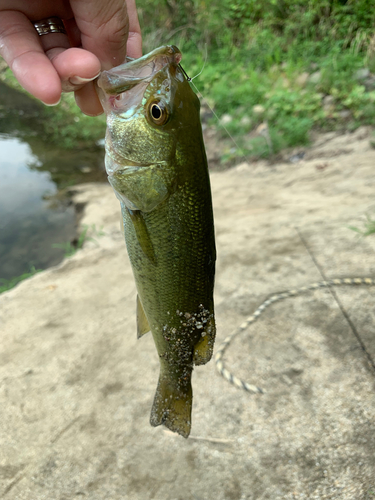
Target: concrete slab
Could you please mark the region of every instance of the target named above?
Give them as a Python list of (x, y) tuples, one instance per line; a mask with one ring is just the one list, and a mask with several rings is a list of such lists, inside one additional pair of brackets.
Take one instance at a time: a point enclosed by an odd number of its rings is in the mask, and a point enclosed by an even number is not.
[[(193, 377), (194, 399), (192, 436), (187, 440), (162, 429), (149, 427), (149, 414), (158, 377), (158, 360), (150, 335), (136, 341), (135, 322), (135, 287), (119, 227), (119, 208), (109, 186), (87, 185), (76, 188), (76, 203), (87, 203), (82, 223), (102, 227), (106, 234), (86, 243), (85, 248), (59, 266), (35, 276), (0, 297), (0, 497), (9, 500), (66, 500), (78, 497), (93, 500), (241, 500), (312, 499), (369, 500), (375, 497), (375, 372), (368, 359), (375, 356), (374, 307), (375, 288), (337, 288), (337, 295), (366, 348), (367, 356), (330, 291), (321, 290), (272, 305), (245, 333), (234, 340), (226, 356), (227, 366), (239, 377), (264, 387), (266, 394), (253, 396), (232, 387), (215, 372), (214, 363), (196, 369)], [(374, 242), (371, 238), (359, 240), (346, 226), (359, 224), (362, 216), (372, 208), (375, 152), (370, 148), (366, 128), (352, 135), (322, 137), (308, 153), (307, 160), (296, 164), (244, 164), (226, 172), (212, 174), (218, 251), (216, 301), (218, 344), (270, 294), (323, 279), (302, 240), (301, 235), (324, 275), (329, 278), (348, 276), (375, 276)]]

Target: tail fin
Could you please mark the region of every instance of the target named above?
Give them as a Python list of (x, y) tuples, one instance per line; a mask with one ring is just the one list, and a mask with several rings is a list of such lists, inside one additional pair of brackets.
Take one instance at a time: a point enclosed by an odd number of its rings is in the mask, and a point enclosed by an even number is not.
[(176, 377), (175, 373), (171, 376), (169, 371), (161, 371), (157, 388), (151, 412), (150, 422), (152, 426), (157, 426), (163, 424), (172, 431), (178, 433), (186, 438), (190, 435), (191, 424), (192, 402), (191, 369), (186, 367), (180, 377)]

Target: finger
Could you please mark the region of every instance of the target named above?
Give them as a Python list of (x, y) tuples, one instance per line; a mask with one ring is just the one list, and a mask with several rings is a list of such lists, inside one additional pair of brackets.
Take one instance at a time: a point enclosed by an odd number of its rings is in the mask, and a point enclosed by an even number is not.
[(71, 0), (71, 5), (77, 25), (81, 33), (81, 39), (82, 47), (96, 55), (101, 62), (103, 69), (109, 69), (124, 62), (126, 55), (126, 44), (129, 28), (129, 22), (125, 0), (108, 0), (105, 3), (101, 0), (97, 0), (95, 3), (84, 0)]
[(136, 32), (129, 32), (129, 34), (127, 44), (127, 55), (130, 57), (134, 58), (138, 58), (142, 56), (142, 38), (140, 33)]
[(74, 18), (73, 16), (72, 18), (68, 19), (64, 19), (64, 23), (67, 33), (71, 47), (80, 47), (81, 45), (81, 35), (78, 27)]
[(47, 56), (51, 61), (59, 76), (62, 84), (63, 91), (72, 91), (77, 90), (85, 84), (98, 76), (100, 71), (100, 63), (98, 59), (94, 54), (79, 48), (71, 48), (69, 39), (67, 34), (59, 33), (53, 33), (41, 36), (41, 44)]
[(65, 0), (0, 0), (1, 10), (6, 11), (16, 11), (21, 12), (29, 19), (33, 22), (56, 16), (62, 19), (69, 19), (73, 17), (72, 11), (70, 7), (70, 2)]
[(39, 37), (40, 44), (45, 52), (49, 51), (57, 47), (62, 49), (66, 49), (70, 47), (70, 44), (67, 35), (62, 33), (52, 33), (40, 36)]
[(127, 7), (129, 22), (129, 32), (127, 44), (127, 54), (129, 57), (138, 58), (142, 56), (142, 39), (140, 27), (136, 7), (135, 0), (127, 0)]
[(23, 13), (16, 11), (2, 11), (0, 18), (0, 52), (3, 57), (15, 75), (20, 84), (29, 92), (37, 98), (50, 105), (55, 104), (59, 101), (61, 94), (61, 86), (60, 79), (55, 69), (44, 52), (40, 42), (39, 36), (34, 27)]
[(103, 113), (103, 109), (100, 102), (95, 89), (93, 82), (90, 82), (79, 90), (75, 92), (75, 96), (76, 102), (82, 111), (84, 113), (90, 116), (95, 116), (99, 115)]
[(79, 90), (82, 86), (98, 77), (100, 72), (101, 67), (99, 59), (93, 54), (81, 48), (71, 48), (65, 49), (59, 46), (53, 47), (53, 46), (45, 52), (51, 61), (61, 80), (63, 92)]

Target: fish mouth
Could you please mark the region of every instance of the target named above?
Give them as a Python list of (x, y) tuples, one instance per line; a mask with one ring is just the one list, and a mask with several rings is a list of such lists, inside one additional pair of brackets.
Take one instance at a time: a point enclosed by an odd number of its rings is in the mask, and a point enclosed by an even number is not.
[(98, 87), (108, 95), (116, 95), (129, 90), (141, 83), (147, 84), (152, 80), (156, 73), (169, 64), (173, 64), (177, 66), (180, 62), (182, 57), (180, 50), (175, 46), (171, 45), (167, 45), (158, 48), (146, 55), (140, 58), (132, 60), (114, 68), (101, 73), (97, 81)]
[(170, 45), (161, 47), (142, 57), (125, 63), (110, 70), (102, 72), (96, 82), (96, 89), (103, 108), (108, 115), (110, 112), (121, 113), (123, 118), (131, 118), (142, 100), (145, 91), (147, 87), (157, 74), (166, 67), (177, 67), (180, 62), (182, 57), (181, 53), (177, 47)]

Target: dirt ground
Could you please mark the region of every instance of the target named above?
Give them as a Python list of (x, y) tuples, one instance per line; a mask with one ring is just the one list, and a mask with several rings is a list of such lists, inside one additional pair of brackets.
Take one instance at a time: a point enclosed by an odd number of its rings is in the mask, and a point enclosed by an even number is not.
[[(109, 186), (92, 184), (76, 187), (75, 203), (86, 203), (81, 223), (102, 227), (105, 234), (87, 242), (84, 248), (57, 267), (39, 274), (0, 296), (0, 497), (9, 500), (66, 500), (82, 498), (93, 500), (269, 500), (316, 499), (375, 500), (375, 370), (370, 360), (375, 358), (375, 287), (343, 287), (336, 289), (342, 310), (329, 290), (321, 290), (281, 302), (266, 310), (257, 322), (233, 342), (226, 356), (227, 367), (240, 377), (265, 389), (265, 395), (250, 395), (230, 385), (216, 373), (213, 361), (195, 370), (193, 378), (194, 398), (192, 435), (187, 440), (162, 428), (151, 428), (149, 414), (158, 377), (158, 361), (151, 335), (136, 340), (135, 317), (135, 286), (119, 226), (119, 205)], [(375, 238), (358, 238), (348, 225), (361, 226), (364, 215), (374, 209), (375, 152), (370, 146), (368, 129), (362, 128), (352, 134), (320, 136), (300, 162), (271, 165), (264, 163), (242, 164), (230, 170), (211, 174), (218, 250), (216, 289), (217, 345), (270, 294), (322, 279), (318, 266), (326, 278), (375, 276)]]

